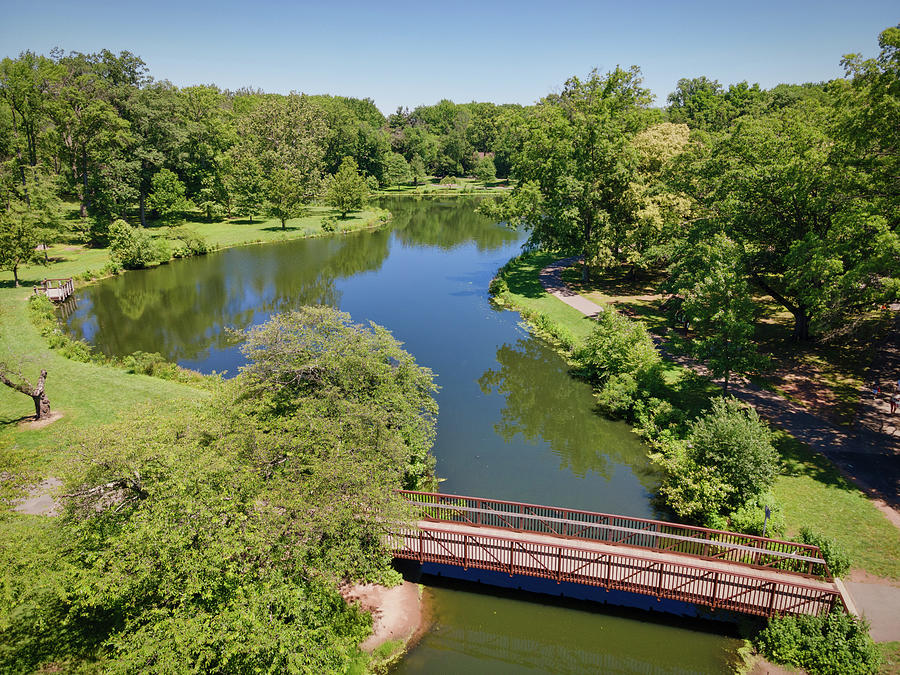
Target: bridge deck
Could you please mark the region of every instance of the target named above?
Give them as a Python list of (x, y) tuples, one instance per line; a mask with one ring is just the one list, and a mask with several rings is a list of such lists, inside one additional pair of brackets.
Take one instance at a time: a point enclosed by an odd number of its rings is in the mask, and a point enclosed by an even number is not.
[(416, 528), (406, 528), (396, 533), (395, 554), (402, 558), (534, 576), (668, 598), (706, 606), (765, 616), (788, 613), (820, 615), (843, 601), (835, 583), (776, 569), (761, 569), (723, 560), (700, 559), (682, 554), (604, 542), (572, 539), (551, 535), (459, 523), (421, 520)]

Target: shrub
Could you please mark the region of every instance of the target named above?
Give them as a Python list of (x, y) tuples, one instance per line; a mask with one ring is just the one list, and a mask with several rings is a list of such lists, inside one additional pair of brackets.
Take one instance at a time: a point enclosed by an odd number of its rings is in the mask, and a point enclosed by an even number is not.
[[(664, 475), (660, 490), (669, 505), (679, 516), (703, 523), (738, 511), (742, 507), (759, 499), (772, 485), (778, 466), (778, 456), (771, 444), (771, 436), (769, 430), (752, 409), (745, 409), (733, 398), (719, 398), (714, 400), (711, 409), (692, 423), (685, 442), (667, 444), (660, 453), (653, 456), (654, 461), (663, 469)], [(742, 513), (738, 517), (747, 523), (750, 516)]]
[(851, 564), (851, 560), (848, 553), (834, 540), (828, 537), (815, 532), (807, 527), (803, 527), (800, 531), (799, 541), (803, 543), (818, 546), (821, 551), (830, 571), (833, 576), (842, 576), (849, 571)]
[(171, 228), (167, 237), (181, 242), (179, 246), (173, 250), (172, 255), (175, 258), (183, 258), (201, 255), (205, 255), (209, 250), (206, 240), (202, 236), (187, 228), (183, 227)]
[(868, 633), (868, 625), (864, 620), (853, 617), (836, 608), (823, 617), (799, 616), (772, 618), (768, 625), (755, 639), (756, 647), (769, 659), (775, 662), (805, 669), (812, 675), (860, 675), (877, 673), (880, 661), (880, 653)]
[(765, 509), (768, 505), (770, 509), (770, 517), (765, 527), (765, 536), (772, 537), (778, 537), (784, 533), (786, 526), (784, 514), (775, 502), (774, 498), (769, 492), (744, 504), (730, 514), (729, 518), (731, 530), (759, 536), (763, 536), (763, 527), (765, 520)]
[(755, 410), (743, 407), (734, 397), (714, 399), (711, 409), (692, 424), (688, 437), (693, 456), (699, 464), (714, 466), (734, 491), (728, 505), (735, 509), (762, 494), (771, 487), (779, 465), (778, 455), (771, 443), (771, 433), (766, 424), (760, 420)]
[(489, 289), (489, 294), (493, 297), (500, 295), (508, 291), (509, 289), (507, 281), (501, 276), (497, 276), (490, 282)]
[(614, 311), (605, 311), (600, 313), (597, 319), (597, 325), (575, 357), (585, 375), (595, 383), (603, 383), (615, 375), (628, 374), (637, 378), (640, 373), (649, 371), (660, 362), (660, 357), (643, 322), (633, 321)]
[(336, 231), (336, 218), (333, 216), (326, 216), (321, 219), (321, 227), (323, 231), (330, 233)]
[(148, 266), (153, 263), (169, 257), (163, 250), (164, 243), (155, 241), (145, 229), (132, 227), (126, 222), (122, 220), (116, 220), (110, 227), (110, 255), (113, 261), (119, 264), (126, 269), (140, 269)]

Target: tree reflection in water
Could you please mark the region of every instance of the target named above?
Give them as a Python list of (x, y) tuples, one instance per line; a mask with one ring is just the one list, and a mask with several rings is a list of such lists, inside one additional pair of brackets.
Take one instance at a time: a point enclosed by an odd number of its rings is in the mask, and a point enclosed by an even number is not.
[(585, 389), (590, 386), (572, 378), (563, 359), (540, 340), (530, 338), (517, 341), (515, 345), (505, 344), (498, 349), (496, 357), (500, 368), (486, 371), (479, 379), (481, 390), (486, 395), (496, 392), (505, 397), (505, 404), (495, 430), (508, 442), (519, 434), (531, 442), (547, 440), (553, 453), (560, 457), (560, 468), (567, 468), (580, 478), (592, 471), (607, 479), (611, 478), (614, 465), (623, 464), (629, 467), (648, 491), (655, 490), (657, 478), (650, 466), (645, 445), (633, 434), (624, 434), (620, 424), (612, 424), (598, 414), (585, 414)]

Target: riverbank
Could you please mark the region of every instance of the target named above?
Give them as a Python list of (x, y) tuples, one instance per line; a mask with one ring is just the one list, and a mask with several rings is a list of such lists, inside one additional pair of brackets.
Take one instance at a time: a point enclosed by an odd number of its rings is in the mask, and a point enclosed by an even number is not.
[[(868, 574), (887, 584), (900, 583), (900, 533), (867, 497), (865, 493), (852, 484), (824, 457), (783, 431), (777, 431), (775, 445), (782, 458), (782, 474), (777, 478), (773, 491), (784, 512), (787, 536), (794, 536), (804, 527), (827, 533), (851, 555), (856, 577)], [(544, 287), (540, 278), (540, 272), (562, 256), (556, 252), (539, 252), (518, 257), (506, 263), (492, 284), (492, 293), (500, 305), (519, 311), (537, 333), (550, 339), (566, 357), (570, 357), (591, 331), (593, 322), (583, 311), (560, 300)], [(696, 413), (708, 406), (710, 398), (721, 391), (713, 383), (708, 382), (693, 391), (687, 413)], [(682, 364), (667, 361), (666, 381), (671, 385), (689, 374)]]
[(377, 670), (385, 670), (400, 660), (428, 628), (427, 612), (424, 603), (422, 587), (415, 583), (405, 580), (396, 586), (388, 587), (376, 584), (360, 584), (348, 585), (341, 588), (341, 594), (348, 604), (355, 604), (372, 615), (373, 622), (371, 635), (360, 645), (360, 649), (372, 655)]

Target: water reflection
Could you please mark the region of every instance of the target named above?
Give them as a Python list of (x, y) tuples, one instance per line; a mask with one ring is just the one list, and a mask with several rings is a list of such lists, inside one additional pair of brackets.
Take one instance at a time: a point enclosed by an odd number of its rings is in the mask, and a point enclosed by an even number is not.
[(193, 260), (181, 261), (152, 270), (131, 273), (88, 288), (69, 324), (70, 331), (87, 339), (109, 354), (124, 354), (139, 350), (160, 352), (170, 360), (195, 362), (213, 349), (228, 348), (227, 327), (246, 328), (263, 316), (307, 304), (339, 305), (341, 298), (335, 284), (336, 280), (379, 269), (388, 255), (390, 231), (379, 231), (242, 249), (232, 249)]
[(543, 343), (533, 339), (520, 339), (514, 345), (504, 344), (495, 353), (499, 368), (487, 370), (478, 380), (483, 394), (497, 393), (506, 398), (500, 420), (493, 428), (508, 442), (520, 435), (532, 442), (547, 440), (553, 453), (560, 458), (560, 468), (569, 470), (577, 476), (583, 477), (592, 472), (607, 479), (611, 478), (616, 465), (627, 465), (649, 492), (657, 487), (657, 479), (647, 460), (647, 449), (634, 434), (624, 433), (623, 425), (613, 424), (597, 415), (585, 415), (585, 384), (573, 381), (563, 360)]
[(474, 242), (478, 251), (494, 250), (515, 241), (520, 235), (504, 227), (490, 227), (492, 222), (475, 212), (474, 207), (481, 200), (462, 197), (445, 200), (402, 198), (398, 197), (380, 200), (379, 204), (394, 214), (392, 225), (399, 240), (406, 244), (416, 246), (433, 246), (446, 250)]

